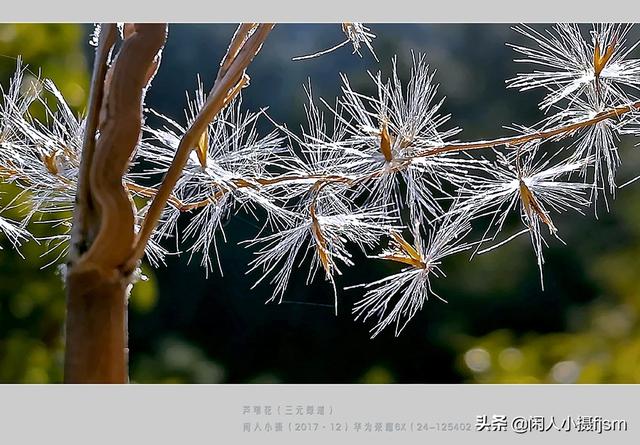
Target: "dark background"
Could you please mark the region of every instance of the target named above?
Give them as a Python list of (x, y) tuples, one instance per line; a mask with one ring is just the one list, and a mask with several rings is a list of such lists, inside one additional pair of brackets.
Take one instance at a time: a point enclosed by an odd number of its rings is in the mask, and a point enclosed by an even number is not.
[[(253, 237), (261, 223), (242, 213), (225, 226), (227, 241), (219, 243), (224, 275), (214, 272), (207, 280), (197, 258), (189, 265), (186, 257), (170, 257), (167, 266), (150, 272), (151, 280), (136, 287), (131, 300), (130, 327), (131, 375), (135, 382), (243, 383), (247, 382), (322, 383), (590, 382), (640, 382), (640, 292), (637, 268), (640, 263), (639, 187), (621, 188), (609, 214), (600, 211), (597, 221), (590, 208), (584, 216), (572, 212), (553, 217), (567, 246), (552, 239), (545, 253), (545, 292), (541, 291), (535, 258), (528, 238), (522, 237), (495, 251), (470, 261), (463, 254), (444, 261), (447, 278), (434, 281), (434, 289), (449, 302), (429, 301), (397, 339), (390, 330), (371, 341), (367, 325), (352, 320), (351, 306), (361, 294), (357, 289), (339, 292), (339, 315), (334, 317), (332, 288), (320, 279), (307, 287), (305, 269), (293, 275), (283, 304), (264, 304), (272, 294), (268, 285), (250, 289), (258, 275), (245, 275), (253, 253), (237, 243)], [(271, 118), (297, 129), (304, 119), (304, 86), (310, 78), (315, 94), (332, 102), (341, 87), (339, 73), (347, 73), (355, 90), (374, 93), (367, 70), (391, 74), (391, 58), (396, 54), (401, 78), (407, 81), (412, 50), (426, 53), (446, 101), (443, 110), (453, 115), (451, 123), (464, 129), (458, 138), (468, 140), (509, 134), (503, 127), (513, 123), (532, 124), (542, 117), (536, 106), (542, 94), (505, 89), (505, 80), (533, 67), (513, 63), (514, 52), (504, 44), (526, 42), (507, 25), (463, 25), (369, 24), (377, 37), (373, 42), (380, 64), (364, 48), (360, 59), (348, 46), (314, 60), (292, 62), (290, 58), (330, 47), (344, 39), (339, 24), (315, 25), (278, 24), (250, 68), (251, 84), (243, 93), (243, 106), (255, 110), (268, 106)], [(0, 382), (60, 382), (61, 332), (64, 299), (59, 279), (52, 269), (39, 270), (43, 263), (33, 246), (24, 261), (8, 248), (0, 251)], [(184, 123), (185, 91), (194, 91), (199, 73), (209, 89), (235, 25), (171, 25), (161, 68), (148, 95), (147, 106)], [(31, 30), (6, 31), (11, 25), (0, 25), (0, 54), (7, 56), (0, 66), (4, 86), (14, 64), (11, 60), (34, 42), (29, 36), (48, 28), (41, 51), (26, 60), (59, 83), (64, 93), (78, 96), (74, 106), (81, 111), (92, 53), (87, 43), (90, 26), (31, 25)], [(396, 272), (397, 267), (361, 258), (338, 279), (339, 288)], [(636, 176), (640, 160), (631, 140), (621, 143), (622, 164), (618, 184)], [(59, 63), (65, 57), (73, 59), (75, 63)]]

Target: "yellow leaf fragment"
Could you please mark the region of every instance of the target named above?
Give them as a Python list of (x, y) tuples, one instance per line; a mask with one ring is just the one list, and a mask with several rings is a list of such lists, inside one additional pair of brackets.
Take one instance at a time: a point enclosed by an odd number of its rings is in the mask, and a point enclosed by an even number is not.
[(198, 158), (200, 165), (204, 168), (207, 164), (207, 157), (209, 141), (208, 126), (207, 127), (200, 137), (198, 143), (196, 150)]
[(419, 269), (423, 269), (426, 268), (426, 264), (423, 260), (421, 256), (415, 248), (405, 240), (402, 237), (399, 233), (393, 232), (392, 235), (392, 247), (395, 250), (388, 255), (383, 256), (380, 258), (387, 260), (398, 262), (412, 266)]
[(50, 173), (54, 175), (59, 175), (59, 170), (58, 165), (56, 161), (58, 154), (58, 150), (54, 150), (50, 152), (42, 155), (42, 160), (45, 166)]
[(599, 77), (604, 68), (611, 58), (615, 50), (616, 44), (615, 38), (607, 47), (603, 55), (598, 40), (595, 43), (593, 63), (595, 76)]
[(381, 137), (380, 149), (386, 161), (390, 162), (393, 158), (391, 147), (391, 138), (386, 121), (383, 121), (381, 127), (380, 133)]
[(547, 212), (542, 207), (535, 196), (531, 191), (524, 181), (525, 180), (520, 179), (519, 184), (520, 196), (524, 209), (529, 221), (533, 221), (533, 217), (537, 217), (548, 226), (551, 233), (556, 233), (557, 230)]
[[(207, 164), (207, 157), (209, 141), (208, 128), (201, 135), (196, 148), (198, 159), (203, 169)], [(223, 107), (225, 107), (237, 96), (241, 89), (248, 85), (250, 79), (248, 75), (244, 74), (239, 81), (228, 92), (223, 101)]]
[(310, 210), (312, 221), (312, 232), (316, 243), (318, 256), (321, 263), (328, 279), (331, 275), (331, 271), (329, 257), (327, 253), (328, 252), (326, 239), (322, 233), (321, 227), (315, 212), (315, 206), (311, 206)]

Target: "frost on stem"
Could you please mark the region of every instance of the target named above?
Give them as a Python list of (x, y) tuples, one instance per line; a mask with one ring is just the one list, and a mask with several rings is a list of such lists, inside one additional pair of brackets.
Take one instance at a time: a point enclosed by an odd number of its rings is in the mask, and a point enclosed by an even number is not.
[(411, 230), (416, 245), (412, 245), (395, 232), (387, 249), (375, 258), (409, 265), (398, 273), (370, 283), (357, 286), (365, 289), (366, 293), (355, 305), (353, 311), (357, 319), (362, 318), (364, 322), (371, 317), (377, 322), (371, 330), (373, 338), (388, 326), (393, 325), (396, 337), (411, 319), (423, 306), (430, 296), (446, 301), (431, 289), (431, 279), (446, 276), (440, 267), (442, 258), (470, 249), (473, 244), (464, 240), (471, 230), (470, 219), (465, 215), (460, 216), (449, 213), (437, 225), (430, 227), (426, 239), (422, 238), (421, 230), (416, 227)]
[(270, 283), (276, 287), (271, 300), (281, 300), (291, 274), (297, 263), (309, 258), (310, 265), (307, 282), (311, 283), (320, 267), (325, 277), (333, 285), (337, 312), (337, 296), (334, 276), (341, 273), (339, 265), (353, 265), (348, 248), (351, 243), (363, 250), (374, 247), (379, 239), (393, 229), (395, 219), (385, 206), (367, 204), (359, 206), (355, 200), (357, 196), (352, 189), (353, 182), (359, 178), (358, 161), (348, 149), (348, 135), (343, 122), (335, 116), (331, 126), (327, 125), (324, 114), (315, 106), (310, 86), (307, 91), (309, 101), (305, 108), (308, 120), (307, 128), (298, 136), (284, 127), (279, 128), (287, 135), (291, 157), (281, 159), (280, 166), (287, 171), (269, 181), (262, 181), (280, 200), (281, 204), (289, 213), (290, 217), (283, 229), (269, 235), (260, 236), (248, 242), (249, 246), (260, 245), (256, 257), (250, 264), (252, 270), (260, 269), (263, 274), (258, 283), (273, 273)]
[(576, 130), (576, 137), (573, 143), (574, 160), (593, 158), (593, 167), (589, 174), (585, 168), (581, 174), (591, 176), (592, 192), (592, 202), (597, 202), (600, 190), (605, 189), (604, 198), (608, 210), (606, 190), (613, 196), (616, 188), (615, 175), (620, 163), (617, 146), (623, 127), (637, 135), (637, 129), (629, 124), (637, 121), (638, 90), (640, 86), (640, 59), (630, 57), (640, 42), (627, 45), (627, 37), (633, 26), (626, 24), (594, 24), (587, 39), (578, 24), (560, 24), (543, 33), (525, 25), (513, 28), (532, 41), (533, 47), (511, 45), (515, 51), (525, 57), (515, 61), (535, 64), (539, 68), (530, 73), (521, 73), (506, 82), (509, 87), (525, 90), (541, 87), (548, 93), (539, 105), (542, 110), (549, 114), (538, 127), (542, 130), (560, 127), (591, 119), (611, 109), (619, 109), (630, 106), (637, 110), (621, 117), (619, 123), (610, 118)]
[[(38, 237), (40, 241), (46, 241), (50, 247), (50, 251), (58, 251), (56, 260), (64, 254), (71, 224), (70, 213), (73, 207), (79, 162), (83, 128), (83, 122), (74, 115), (53, 83), (42, 78), (30, 81), (41, 87), (36, 90), (30, 89), (26, 92), (21, 92), (21, 86), (26, 80), (23, 75), (26, 70), (19, 65), (16, 74), (11, 80), (8, 94), (4, 94), (2, 114), (3, 120), (2, 156), (0, 160), (0, 170), (4, 182), (12, 183), (18, 187), (19, 191), (12, 201), (3, 204), (3, 211), (13, 209), (19, 213), (21, 219), (18, 226), (25, 231), (31, 222), (47, 223), (53, 233)], [(43, 106), (47, 121), (43, 123), (32, 118), (29, 114), (29, 108), (34, 102)], [(51, 94), (54, 98), (55, 108), (44, 99), (43, 91)], [(58, 230), (61, 235), (53, 235)]]
[[(300, 215), (299, 219), (293, 220), (291, 226), (275, 233), (254, 239), (248, 245), (260, 245), (255, 258), (250, 264), (250, 271), (258, 269), (262, 271), (262, 276), (256, 284), (272, 274), (270, 282), (275, 288), (274, 293), (269, 302), (277, 299), (281, 302), (292, 272), (297, 264), (309, 259), (310, 265), (307, 278), (307, 284), (311, 282), (321, 267), (326, 279), (332, 283), (335, 292), (334, 274), (341, 274), (339, 265), (353, 266), (352, 257), (347, 244), (354, 244), (363, 250), (374, 247), (380, 238), (393, 229), (391, 221), (384, 210), (371, 208), (360, 210), (346, 208), (344, 204), (331, 196), (331, 192), (327, 189), (316, 201), (307, 214)], [(335, 305), (337, 312), (337, 299)]]
[[(255, 113), (243, 112), (241, 108), (242, 100), (239, 96), (208, 125), (199, 142), (199, 151), (193, 151), (174, 190), (174, 196), (181, 204), (167, 206), (153, 239), (160, 242), (165, 238), (175, 237), (177, 251), (182, 237), (193, 241), (187, 249), (191, 257), (197, 253), (201, 255), (201, 262), (208, 274), (213, 266), (211, 250), (216, 250), (216, 232), (223, 232), (223, 227), (230, 215), (241, 210), (253, 213), (258, 205), (266, 211), (268, 221), (273, 225), (288, 217), (287, 212), (274, 203), (275, 198), (256, 180), (267, 180), (273, 165), (285, 151), (277, 134), (273, 132), (263, 137), (259, 136), (256, 129), (256, 122), (263, 112)], [(163, 126), (159, 129), (144, 127), (145, 138), (139, 149), (139, 156), (154, 166), (143, 173), (157, 181), (156, 188), (162, 180), (162, 176), (171, 164), (176, 150), (186, 130), (193, 121), (207, 99), (200, 81), (193, 99), (188, 98), (188, 108), (185, 113), (187, 122), (186, 128), (166, 116), (159, 115)], [(182, 233), (178, 233), (177, 220), (183, 212), (198, 210)], [(198, 157), (198, 153), (205, 153), (205, 167)]]
[[(462, 200), (452, 208), (451, 212), (467, 215), (473, 218), (489, 217), (490, 221), (477, 250), (484, 241), (494, 240), (503, 229), (508, 216), (514, 211), (519, 211), (521, 222), (527, 229), (508, 238), (507, 242), (522, 233), (529, 233), (539, 269), (542, 285), (542, 269), (544, 261), (542, 247), (547, 244), (542, 235), (541, 227), (545, 226), (549, 233), (560, 240), (557, 227), (553, 223), (552, 212), (559, 213), (571, 209), (582, 213), (582, 209), (590, 204), (586, 196), (589, 186), (581, 182), (570, 182), (568, 178), (588, 165), (588, 161), (557, 160), (557, 154), (552, 156), (539, 152), (540, 148), (539, 143), (534, 143), (506, 155), (496, 151), (496, 159), (473, 184), (473, 188), (464, 188), (460, 191)], [(495, 246), (485, 249), (482, 253), (492, 250), (507, 241), (503, 241)]]
[[(0, 173), (3, 182), (14, 184), (19, 190), (18, 194), (2, 205), (1, 212), (13, 210), (19, 214), (20, 220), (9, 238), (18, 241), (23, 240), (27, 233), (38, 242), (46, 243), (47, 249), (44, 255), (53, 255), (50, 264), (56, 263), (68, 253), (73, 209), (77, 185), (85, 121), (84, 117), (75, 115), (52, 80), (39, 78), (27, 80), (24, 76), (25, 70), (18, 61), (18, 67), (6, 93), (2, 95), (2, 115)], [(154, 243), (150, 243), (147, 249), (151, 263), (158, 261), (164, 254), (164, 249)], [(31, 105), (38, 103), (44, 111), (45, 119), (40, 121), (31, 116), (29, 109)], [(133, 187), (133, 194), (137, 195), (132, 176), (128, 174), (124, 181)], [(26, 81), (41, 88), (23, 88)], [(35, 230), (32, 224), (45, 225), (45, 230)]]
[[(334, 112), (339, 120), (345, 125), (348, 138), (341, 146), (353, 159), (354, 173), (363, 179), (364, 186), (360, 189), (370, 202), (381, 204), (391, 204), (398, 211), (408, 206), (411, 222), (420, 224), (426, 219), (440, 215), (444, 211), (440, 202), (442, 198), (451, 196), (450, 190), (464, 183), (470, 168), (476, 167), (477, 161), (463, 156), (447, 153), (426, 157), (415, 156), (421, 152), (442, 146), (460, 132), (459, 128), (441, 129), (450, 119), (449, 115), (439, 114), (445, 99), (436, 100), (438, 86), (434, 81), (435, 72), (429, 70), (425, 54), (414, 55), (410, 78), (406, 86), (401, 82), (397, 70), (397, 60), (393, 58), (393, 70), (391, 79), (383, 82), (381, 73), (369, 74), (376, 86), (377, 96), (369, 97), (353, 90), (347, 77), (343, 75), (342, 95)], [(386, 142), (388, 146), (387, 154), (383, 148)], [(406, 190), (403, 197), (402, 188)]]
[[(340, 274), (354, 263), (353, 249), (403, 267), (399, 273), (354, 287), (365, 291), (352, 312), (358, 320), (374, 320), (373, 337), (392, 324), (397, 335), (430, 297), (441, 298), (431, 289), (432, 278), (445, 276), (440, 264), (445, 257), (467, 251), (473, 256), (490, 251), (528, 232), (542, 280), (546, 231), (561, 241), (555, 215), (571, 210), (581, 213), (588, 207), (616, 196), (616, 172), (623, 158), (618, 147), (624, 135), (640, 136), (640, 60), (632, 58), (639, 43), (628, 44), (630, 25), (594, 25), (587, 35), (579, 25), (562, 24), (541, 32), (525, 25), (516, 28), (533, 46), (512, 45), (522, 61), (536, 67), (506, 82), (518, 90), (543, 89), (542, 118), (535, 126), (512, 125), (515, 135), (467, 143), (453, 139), (461, 130), (452, 126), (425, 55), (414, 53), (408, 80), (403, 82), (394, 57), (390, 77), (371, 73), (374, 95), (354, 90), (346, 75), (342, 75), (342, 93), (335, 101), (316, 100), (307, 86), (306, 125), (297, 131), (276, 122), (264, 110), (244, 112), (238, 91), (247, 84), (244, 76), (221, 96), (221, 111), (193, 140), (197, 141), (181, 173), (172, 176), (177, 181), (145, 252), (147, 260), (158, 266), (167, 253), (198, 255), (208, 275), (216, 259), (216, 241), (228, 219), (239, 212), (249, 213), (264, 222), (259, 232), (242, 243), (256, 252), (248, 270), (258, 274), (257, 283), (268, 282), (274, 287), (270, 301), (281, 302), (294, 271), (304, 265), (308, 284), (320, 273), (331, 285), (336, 309)], [(3, 94), (0, 118), (0, 177), (18, 187), (19, 197), (3, 200), (0, 229), (16, 247), (30, 236), (46, 241), (63, 253), (69, 242), (70, 215), (77, 181), (84, 118), (73, 114), (52, 82), (40, 78), (36, 83), (54, 99), (50, 104), (38, 89), (22, 87), (24, 70), (21, 66)], [(136, 225), (155, 212), (149, 210), (179, 146), (208, 101), (200, 83), (194, 97), (187, 97), (186, 124), (146, 109), (158, 126), (146, 125), (132, 166), (123, 181), (136, 200)], [(372, 50), (369, 29), (351, 22), (343, 27), (356, 52), (363, 45)], [(36, 220), (58, 228), (58, 235), (36, 236), (26, 232)], [(28, 114), (30, 103), (44, 104), (47, 119), (41, 123)], [(502, 237), (509, 216), (520, 219), (523, 229)], [(230, 49), (237, 48), (244, 31), (249, 36), (254, 24), (244, 24)], [(260, 119), (276, 128), (264, 134), (258, 131)], [(21, 210), (21, 219), (14, 221), (3, 212)], [(388, 247), (376, 256), (372, 254), (388, 239)], [(187, 218), (185, 227), (178, 224), (180, 218)]]
[(527, 90), (541, 87), (548, 91), (540, 105), (541, 109), (547, 111), (554, 105), (563, 100), (571, 100), (581, 96), (589, 86), (597, 83), (602, 91), (607, 91), (617, 100), (628, 101), (630, 97), (626, 87), (637, 91), (640, 80), (640, 60), (630, 58), (630, 54), (637, 46), (639, 41), (627, 46), (626, 38), (633, 25), (627, 24), (594, 24), (590, 32), (590, 38), (585, 38), (580, 26), (576, 24), (559, 24), (544, 32), (539, 32), (526, 25), (517, 26), (513, 29), (534, 42), (534, 46), (508, 45), (524, 57), (516, 59), (516, 62), (535, 64), (539, 69), (530, 73), (520, 73), (514, 78), (507, 81), (509, 87)]

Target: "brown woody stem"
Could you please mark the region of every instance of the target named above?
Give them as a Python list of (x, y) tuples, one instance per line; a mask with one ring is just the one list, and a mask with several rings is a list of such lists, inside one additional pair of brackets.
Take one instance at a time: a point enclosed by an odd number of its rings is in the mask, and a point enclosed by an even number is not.
[(67, 280), (67, 314), (65, 330), (65, 350), (64, 383), (128, 383), (127, 317), (127, 300), (126, 293), (128, 282), (120, 275), (105, 275), (100, 269), (91, 269), (70, 275)]
[(496, 139), (484, 141), (452, 143), (420, 152), (411, 158), (419, 158), (431, 156), (447, 152), (455, 152), (468, 151), (476, 149), (494, 148), (500, 146), (514, 146), (523, 144), (529, 142), (545, 140), (560, 136), (564, 137), (572, 134), (581, 129), (586, 128), (608, 119), (618, 118), (623, 115), (640, 109), (640, 101), (632, 104), (610, 109), (610, 110), (602, 112), (592, 118), (544, 131), (536, 132), (510, 137), (504, 137)]
[[(568, 125), (544, 131), (509, 137), (504, 137), (482, 141), (460, 142), (448, 144), (423, 151), (409, 157), (398, 159), (394, 170), (400, 170), (407, 167), (413, 159), (424, 158), (450, 152), (461, 152), (474, 150), (495, 148), (501, 146), (514, 146), (535, 141), (541, 141), (557, 137), (566, 137), (580, 130), (591, 126), (608, 119), (617, 118), (626, 114), (640, 109), (640, 101), (629, 105), (610, 109), (591, 118)], [(236, 188), (244, 188), (258, 184), (264, 186), (283, 184), (288, 182), (304, 180), (314, 181), (313, 186), (316, 186), (317, 181), (324, 183), (342, 183), (350, 186), (381, 176), (383, 171), (377, 171), (364, 177), (356, 178), (350, 178), (338, 175), (283, 175), (270, 178), (251, 178), (251, 181), (240, 179), (233, 181)], [(220, 192), (210, 199), (187, 203), (182, 202), (170, 194), (168, 202), (181, 211), (189, 211), (203, 207), (216, 202), (219, 194), (225, 192)], [(146, 186), (141, 195), (152, 198), (158, 193), (158, 189)]]
[(72, 235), (72, 247), (66, 274), (67, 299), (66, 308), (64, 382), (69, 383), (128, 383), (127, 314), (127, 301), (130, 273), (119, 268), (132, 250), (135, 233), (132, 203), (123, 179), (140, 136), (143, 94), (159, 63), (159, 53), (164, 45), (166, 37), (166, 24), (134, 24), (125, 26), (125, 38), (114, 63), (107, 69), (107, 56), (115, 41), (115, 25), (106, 25), (102, 34), (96, 56), (90, 99), (88, 123), (85, 132)]

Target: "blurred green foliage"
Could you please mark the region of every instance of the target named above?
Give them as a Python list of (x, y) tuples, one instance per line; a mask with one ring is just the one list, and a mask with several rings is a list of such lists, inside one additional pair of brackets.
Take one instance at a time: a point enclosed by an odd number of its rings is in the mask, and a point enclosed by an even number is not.
[[(63, 351), (62, 330), (64, 315), (64, 296), (61, 279), (56, 268), (39, 269), (46, 264), (46, 258), (40, 258), (45, 249), (33, 242), (28, 242), (16, 252), (3, 238), (0, 242), (0, 269), (2, 273), (0, 284), (0, 382), (41, 383), (58, 382), (62, 381), (62, 361)], [(24, 82), (35, 80), (39, 73), (54, 80), (77, 111), (83, 106), (88, 86), (87, 64), (83, 52), (86, 36), (81, 26), (68, 25), (0, 24), (0, 81), (4, 88), (15, 71), (17, 62), (16, 58), (19, 54), (30, 71)], [(1, 184), (0, 193), (6, 194), (4, 202), (17, 192), (13, 187)], [(2, 214), (9, 218), (21, 209), (12, 209)]]
[(81, 111), (84, 106), (86, 97), (88, 93), (88, 76), (87, 63), (84, 52), (88, 39), (85, 28), (79, 25), (59, 24), (4, 24), (0, 25), (0, 78), (4, 85), (9, 77), (15, 72), (17, 56), (21, 57), (28, 66), (34, 76), (41, 74), (54, 81), (72, 108)]
[[(590, 252), (580, 259), (595, 285), (602, 290), (601, 295), (586, 304), (569, 306), (564, 314), (566, 331), (541, 334), (533, 331), (519, 334), (507, 329), (499, 329), (477, 338), (461, 336), (451, 341), (460, 351), (457, 360), (458, 369), (470, 382), (487, 383), (640, 383), (640, 273), (640, 224), (637, 217), (640, 213), (640, 192), (630, 187), (620, 191), (612, 214), (618, 222), (618, 230), (624, 233), (625, 241), (623, 246), (605, 245), (604, 249)], [(632, 156), (633, 147), (626, 144), (623, 155)], [(590, 244), (592, 240), (583, 237), (583, 243)], [(593, 231), (602, 229), (594, 227)]]
[(159, 341), (157, 349), (151, 354), (141, 354), (134, 362), (131, 369), (132, 381), (136, 383), (219, 383), (224, 380), (224, 371), (222, 367), (207, 357), (200, 349), (189, 342), (173, 336), (166, 336)]

